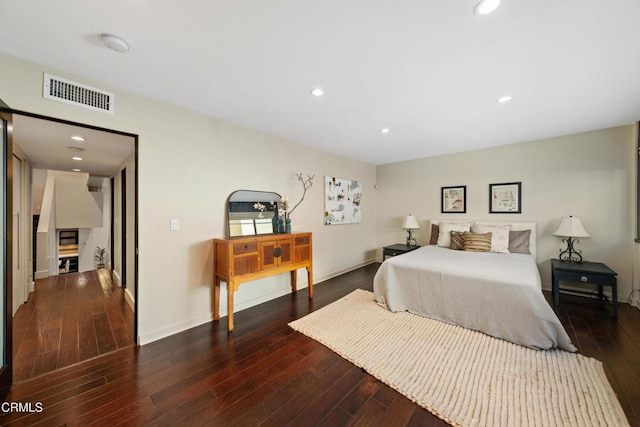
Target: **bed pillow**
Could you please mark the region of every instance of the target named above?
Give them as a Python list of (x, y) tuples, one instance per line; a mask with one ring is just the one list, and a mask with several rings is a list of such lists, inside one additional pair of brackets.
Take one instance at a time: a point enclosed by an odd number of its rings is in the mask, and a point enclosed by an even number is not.
[(509, 234), (509, 252), (514, 253), (531, 254), (529, 247), (530, 238), (531, 230), (511, 230)]
[(511, 225), (488, 225), (473, 223), (471, 229), (471, 231), (475, 233), (492, 233), (491, 252), (502, 253), (509, 253), (509, 236), (511, 228)]
[(449, 248), (453, 250), (464, 250), (464, 241), (463, 232), (453, 231), (451, 231), (450, 236), (450, 243)]
[(439, 232), (439, 226), (436, 224), (431, 224), (431, 233), (430, 238), (429, 245), (437, 245), (437, 243)]
[(477, 252), (491, 252), (492, 233), (483, 233), (463, 232), (464, 246), (464, 251)]
[(448, 248), (450, 244), (450, 235), (451, 231), (457, 231), (461, 232), (470, 231), (471, 222), (439, 222), (439, 230), (437, 244), (438, 246)]

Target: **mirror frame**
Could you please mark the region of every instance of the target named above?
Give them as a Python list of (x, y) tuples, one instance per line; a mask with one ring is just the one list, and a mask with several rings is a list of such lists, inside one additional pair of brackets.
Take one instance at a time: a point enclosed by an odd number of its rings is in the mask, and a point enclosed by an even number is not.
[[(253, 190), (236, 190), (229, 195), (227, 199), (226, 213), (227, 233), (227, 238), (244, 237), (256, 235), (276, 234), (276, 230), (271, 227), (270, 232), (258, 232), (258, 225), (255, 221), (258, 217), (259, 211), (252, 207), (257, 201), (266, 205), (269, 212), (269, 206), (272, 201), (276, 204), (275, 212), (278, 212), (281, 196), (280, 194), (273, 192)], [(232, 214), (236, 212), (243, 212), (248, 214), (252, 213), (256, 213), (256, 218), (251, 219), (253, 222), (253, 233), (231, 235), (231, 228)], [(245, 210), (233, 210), (239, 206)], [(236, 204), (232, 210), (232, 203)], [(240, 205), (245, 204), (244, 208)]]

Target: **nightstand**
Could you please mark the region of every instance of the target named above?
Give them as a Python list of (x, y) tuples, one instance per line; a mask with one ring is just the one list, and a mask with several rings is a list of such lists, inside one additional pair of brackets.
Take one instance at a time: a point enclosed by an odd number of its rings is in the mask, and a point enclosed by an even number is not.
[(394, 245), (387, 246), (383, 247), (383, 262), (387, 256), (395, 256), (400, 255), (417, 249), (421, 246), (419, 245), (394, 244)]
[(559, 306), (559, 295), (561, 290), (568, 291), (574, 293), (591, 295), (590, 292), (575, 290), (561, 289), (558, 283), (562, 280), (582, 284), (594, 284), (598, 286), (598, 299), (602, 301), (606, 301), (603, 291), (603, 286), (610, 286), (612, 289), (612, 314), (615, 319), (617, 315), (617, 273), (602, 263), (590, 262), (574, 263), (576, 262), (563, 262), (557, 259), (552, 259), (552, 289), (554, 304)]

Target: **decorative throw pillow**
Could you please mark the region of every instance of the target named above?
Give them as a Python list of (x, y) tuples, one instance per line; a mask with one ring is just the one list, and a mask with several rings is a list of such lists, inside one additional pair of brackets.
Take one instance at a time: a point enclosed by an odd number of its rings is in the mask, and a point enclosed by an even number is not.
[(530, 250), (529, 245), (531, 230), (511, 230), (509, 236), (509, 252), (514, 253), (531, 254)]
[(488, 225), (473, 223), (471, 229), (471, 231), (475, 233), (492, 233), (491, 252), (504, 253), (509, 253), (509, 236), (511, 225)]
[(448, 248), (450, 244), (450, 235), (451, 231), (458, 231), (462, 232), (466, 231), (470, 231), (471, 222), (439, 222), (439, 231), (437, 243), (438, 246)]
[(455, 250), (464, 250), (464, 241), (463, 232), (453, 231), (451, 231), (450, 236), (450, 244), (449, 248)]
[(437, 243), (439, 232), (439, 225), (435, 224), (431, 224), (431, 233), (430, 238), (429, 245), (436, 245)]
[(481, 233), (463, 232), (464, 246), (464, 250), (474, 252), (491, 252), (491, 247), (492, 233)]

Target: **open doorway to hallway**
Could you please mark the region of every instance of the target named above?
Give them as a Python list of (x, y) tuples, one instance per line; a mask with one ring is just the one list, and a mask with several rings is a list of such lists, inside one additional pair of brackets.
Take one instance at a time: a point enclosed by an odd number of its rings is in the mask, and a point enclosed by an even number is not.
[(25, 169), (22, 174), (29, 177), (20, 193), (29, 203), (21, 214), (23, 248), (20, 252), (24, 278), (12, 286), (21, 296), (14, 303), (13, 334), (13, 362), (14, 382), (23, 381), (136, 343), (137, 270), (136, 253), (137, 241), (136, 136), (28, 114), (13, 112), (13, 146)]

